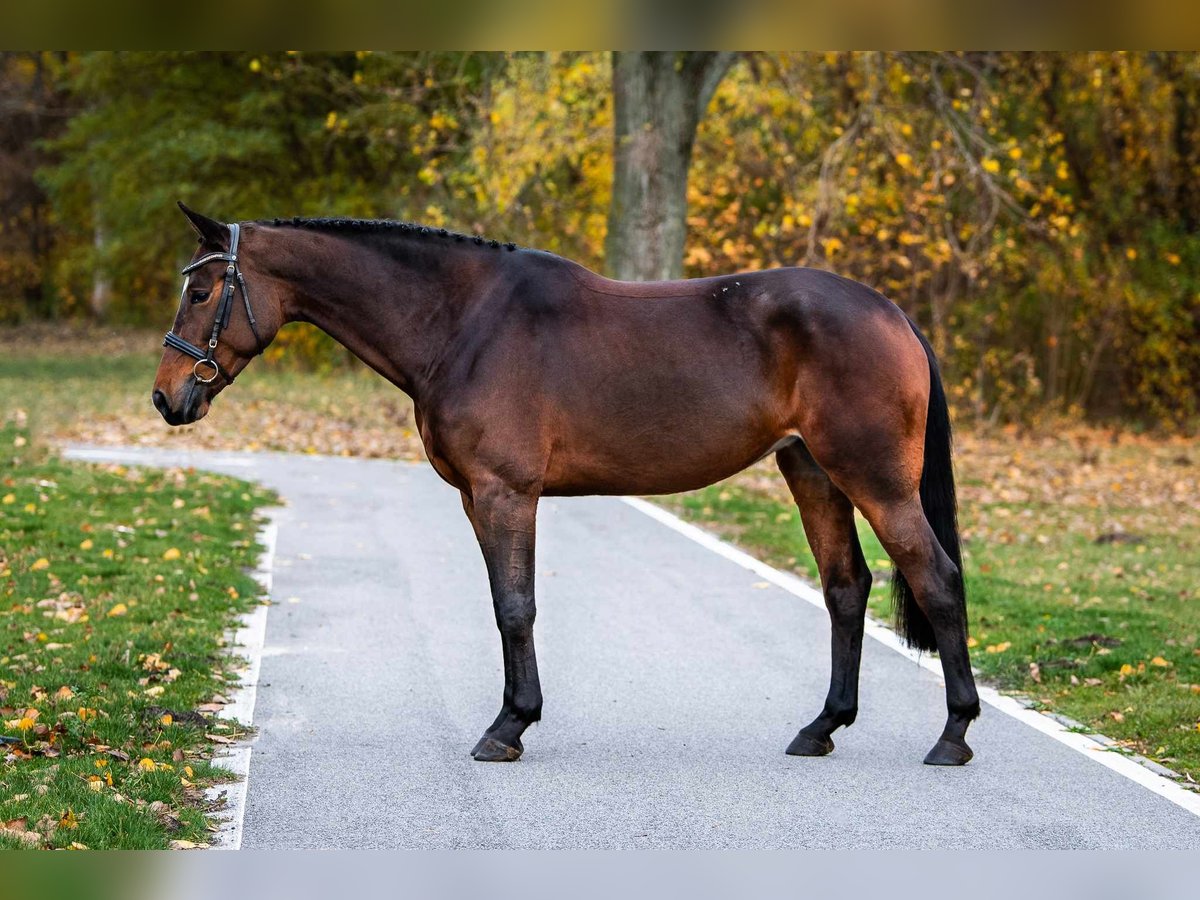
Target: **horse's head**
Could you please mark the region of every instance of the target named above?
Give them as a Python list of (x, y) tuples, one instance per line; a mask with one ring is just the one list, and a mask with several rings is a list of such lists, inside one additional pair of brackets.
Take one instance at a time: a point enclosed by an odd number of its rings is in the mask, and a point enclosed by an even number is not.
[(251, 226), (226, 225), (199, 214), (179, 204), (199, 238), (199, 245), (189, 265), (182, 270), (185, 277), (176, 319), (164, 342), (166, 347), (155, 379), (151, 400), (169, 425), (194, 423), (206, 414), (213, 398), (226, 387), (248, 363), (267, 346), (283, 323), (282, 305), (274, 282), (246, 256), (249, 244), (261, 251)]

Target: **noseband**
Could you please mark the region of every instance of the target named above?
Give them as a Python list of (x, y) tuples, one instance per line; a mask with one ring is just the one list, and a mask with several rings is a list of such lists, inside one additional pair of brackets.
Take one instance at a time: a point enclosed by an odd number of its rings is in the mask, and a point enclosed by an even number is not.
[[(164, 338), (164, 345), (195, 359), (193, 374), (197, 382), (209, 384), (221, 374), (229, 384), (233, 382), (233, 375), (223, 368), (214, 356), (221, 333), (228, 326), (231, 314), (235, 289), (240, 287), (249, 323), (256, 342), (256, 354), (261, 353), (263, 348), (244, 278), (239, 268), (237, 253), (241, 226), (235, 223), (227, 225), (231, 233), (229, 252), (210, 253), (191, 263), (180, 271), (185, 277), (180, 303), (187, 299), (187, 289), (190, 282), (190, 273), (213, 261), (223, 261), (227, 263), (221, 296), (206, 351), (171, 331), (167, 332)], [(211, 374), (205, 378), (201, 373), (201, 367), (211, 368)]]

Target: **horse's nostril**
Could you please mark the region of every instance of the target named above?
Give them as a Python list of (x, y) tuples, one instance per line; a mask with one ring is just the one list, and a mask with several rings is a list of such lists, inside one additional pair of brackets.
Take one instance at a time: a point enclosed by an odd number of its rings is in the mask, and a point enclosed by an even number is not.
[(160, 390), (155, 389), (152, 394), (152, 401), (155, 407), (165, 419), (169, 419), (170, 409), (166, 395)]

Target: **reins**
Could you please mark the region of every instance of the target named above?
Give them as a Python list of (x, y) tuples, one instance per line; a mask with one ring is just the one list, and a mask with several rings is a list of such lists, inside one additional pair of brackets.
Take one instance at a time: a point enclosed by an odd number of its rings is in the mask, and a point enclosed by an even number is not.
[[(234, 291), (240, 287), (249, 323), (256, 342), (256, 355), (262, 352), (263, 347), (252, 308), (245, 280), (239, 268), (237, 253), (240, 235), (240, 226), (234, 222), (228, 225), (231, 234), (229, 251), (210, 253), (184, 267), (180, 272), (185, 278), (181, 295), (181, 304), (186, 298), (191, 273), (213, 261), (223, 261), (227, 263), (221, 295), (206, 350), (193, 344), (172, 331), (168, 331), (164, 338), (164, 346), (174, 349), (194, 359), (193, 374), (197, 382), (209, 384), (220, 375), (232, 384), (233, 376), (214, 358), (221, 334), (228, 325), (231, 315)], [(206, 378), (201, 375), (201, 366), (211, 367), (211, 375)]]

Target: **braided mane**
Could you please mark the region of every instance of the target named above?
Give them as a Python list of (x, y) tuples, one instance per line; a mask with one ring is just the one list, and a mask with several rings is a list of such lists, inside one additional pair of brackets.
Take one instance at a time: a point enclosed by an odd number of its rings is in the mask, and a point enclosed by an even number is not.
[(469, 242), (479, 246), (515, 251), (518, 247), (515, 243), (489, 240), (477, 235), (468, 235), (443, 228), (437, 228), (402, 221), (342, 218), (311, 218), (294, 217), (262, 220), (261, 224), (268, 224), (275, 227), (289, 227), (310, 229), (330, 233), (350, 232), (382, 234), (393, 233), (411, 237), (451, 240), (457, 243)]

